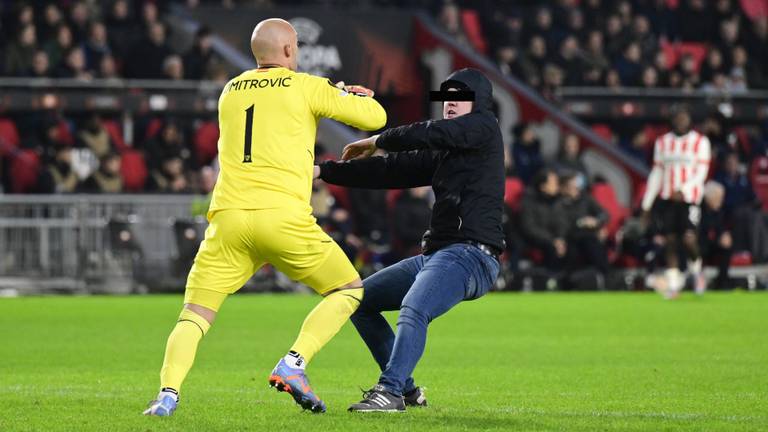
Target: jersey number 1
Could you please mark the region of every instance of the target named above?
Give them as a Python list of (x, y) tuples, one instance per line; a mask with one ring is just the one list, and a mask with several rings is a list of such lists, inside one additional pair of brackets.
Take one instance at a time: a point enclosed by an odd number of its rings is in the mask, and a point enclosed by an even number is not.
[(252, 163), (251, 145), (252, 147), (252, 132), (254, 116), (254, 105), (252, 105), (246, 109), (246, 122), (245, 126), (244, 147), (244, 156), (243, 163)]

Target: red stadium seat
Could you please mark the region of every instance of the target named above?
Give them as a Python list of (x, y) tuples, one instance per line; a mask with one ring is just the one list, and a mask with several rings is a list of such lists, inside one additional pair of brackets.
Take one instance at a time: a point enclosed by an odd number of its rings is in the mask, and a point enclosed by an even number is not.
[(118, 122), (111, 120), (103, 120), (103, 125), (107, 132), (117, 151), (122, 153), (124, 151), (129, 149), (129, 146), (124, 141), (122, 133), (122, 129)]
[(39, 155), (33, 150), (22, 150), (14, 154), (10, 167), (11, 187), (12, 193), (30, 193), (35, 191), (39, 174), (41, 164)]
[(751, 253), (747, 251), (741, 251), (743, 252), (734, 253), (731, 258), (731, 262), (730, 263), (732, 267), (744, 267), (752, 265), (753, 261)]
[(461, 11), (461, 21), (468, 39), (474, 48), (479, 52), (486, 55), (488, 51), (488, 45), (483, 36), (483, 32), (480, 18), (476, 10), (466, 9)]
[(751, 20), (756, 20), (760, 18), (768, 17), (768, 1), (764, 0), (740, 0), (739, 2), (742, 10), (747, 17)]
[(391, 215), (394, 210), (397, 201), (403, 193), (405, 191), (402, 189), (392, 189), (387, 191), (386, 196), (386, 203), (388, 211)]
[(0, 158), (12, 152), (20, 146), (20, 140), (18, 131), (13, 121), (6, 119), (0, 119)]
[(74, 146), (75, 140), (69, 123), (62, 119), (57, 124), (59, 136), (59, 141), (64, 144), (68, 146)]
[(768, 157), (763, 156), (755, 159), (752, 163), (749, 173), (750, 180), (757, 196), (762, 203), (764, 210), (768, 211)]
[(195, 132), (193, 139), (198, 164), (202, 166), (207, 165), (215, 158), (218, 152), (217, 143), (218, 145), (219, 131), (218, 126), (216, 122), (208, 121), (202, 123)]
[(619, 203), (616, 197), (615, 192), (609, 183), (597, 183), (592, 188), (592, 196), (604, 210), (608, 213), (609, 217), (606, 227), (609, 237), (613, 238), (618, 230), (622, 225), (624, 221), (629, 214), (629, 211)]
[(519, 210), (521, 200), (525, 187), (522, 181), (516, 177), (507, 177), (505, 180), (505, 186), (504, 201), (506, 205), (515, 212)]
[(611, 129), (608, 125), (602, 124), (595, 124), (590, 127), (595, 133), (602, 138), (612, 143), (614, 142), (613, 137), (613, 133)]
[(143, 191), (148, 173), (143, 154), (136, 150), (127, 150), (122, 153), (121, 172), (124, 183), (124, 189), (129, 192), (139, 192)]

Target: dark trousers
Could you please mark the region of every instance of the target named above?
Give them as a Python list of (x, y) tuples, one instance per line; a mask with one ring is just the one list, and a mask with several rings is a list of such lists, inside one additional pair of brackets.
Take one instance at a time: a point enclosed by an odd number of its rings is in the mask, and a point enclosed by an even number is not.
[[(487, 293), (495, 281), (499, 271), (499, 262), (473, 245), (465, 244), (452, 244), (430, 255), (420, 255), (406, 259), (374, 274), (363, 281), (364, 295), (360, 306), (351, 319), (382, 371), (378, 383), (397, 396), (415, 389), (412, 373), (424, 350), (428, 324), (462, 301), (476, 299)], [(400, 309), (400, 314), (397, 323), (397, 336), (380, 312)]]

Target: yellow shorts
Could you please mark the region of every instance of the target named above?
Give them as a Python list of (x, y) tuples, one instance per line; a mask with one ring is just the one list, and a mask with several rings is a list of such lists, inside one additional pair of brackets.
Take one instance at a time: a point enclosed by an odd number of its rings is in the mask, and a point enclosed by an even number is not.
[(305, 284), (321, 294), (350, 283), (359, 277), (357, 271), (338, 245), (317, 225), (314, 217), (301, 208), (284, 207), (275, 209), (251, 210), (241, 210), (231, 209), (218, 211), (212, 216), (187, 280), (185, 302), (199, 305), (217, 311), (226, 296), (235, 292), (265, 263), (269, 263), (292, 279)]

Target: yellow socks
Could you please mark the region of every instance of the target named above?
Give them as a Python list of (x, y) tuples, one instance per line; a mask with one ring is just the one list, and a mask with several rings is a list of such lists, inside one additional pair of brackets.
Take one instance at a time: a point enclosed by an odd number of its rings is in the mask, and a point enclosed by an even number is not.
[(315, 354), (340, 330), (343, 325), (358, 308), (363, 296), (363, 288), (342, 289), (326, 296), (307, 316), (303, 324), (298, 337), (291, 349), (302, 356), (307, 364)]
[(188, 309), (184, 308), (175, 327), (168, 338), (163, 365), (161, 371), (161, 388), (170, 388), (179, 391), (182, 383), (193, 364), (199, 341), (209, 331), (210, 325), (204, 318)]

